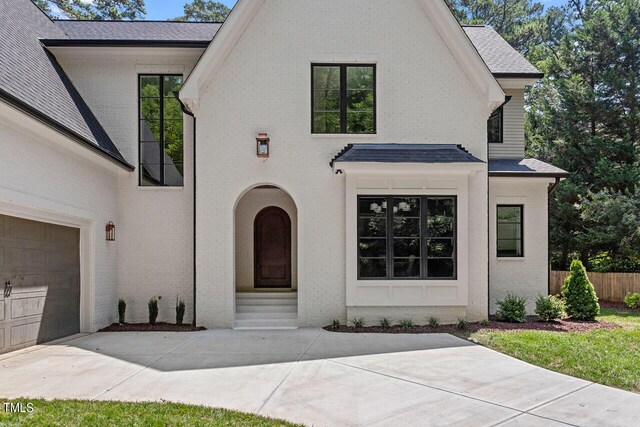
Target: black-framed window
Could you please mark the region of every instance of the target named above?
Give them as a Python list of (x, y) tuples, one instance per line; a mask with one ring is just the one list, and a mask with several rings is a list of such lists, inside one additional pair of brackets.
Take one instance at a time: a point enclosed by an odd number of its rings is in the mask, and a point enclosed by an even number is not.
[(425, 279), (455, 279), (457, 275), (457, 253), (456, 249), (457, 235), (457, 200), (455, 196), (358, 196), (358, 279), (363, 280), (390, 279), (400, 280)]
[(141, 74), (139, 80), (139, 186), (183, 186), (184, 164), (184, 130), (183, 113), (177, 95), (183, 83), (183, 75)]
[(524, 205), (497, 205), (497, 257), (524, 257)]
[(503, 134), (504, 114), (504, 107), (500, 107), (492, 113), (488, 121), (487, 127), (488, 135), (488, 143), (503, 143), (504, 138)]
[(319, 134), (376, 134), (376, 65), (367, 64), (312, 64), (311, 70), (312, 90), (312, 110), (311, 125), (312, 133)]

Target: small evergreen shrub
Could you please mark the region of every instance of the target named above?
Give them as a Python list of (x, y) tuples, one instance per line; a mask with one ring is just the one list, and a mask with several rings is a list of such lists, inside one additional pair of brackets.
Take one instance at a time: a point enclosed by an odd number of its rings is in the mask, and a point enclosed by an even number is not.
[(155, 296), (150, 299), (148, 303), (149, 319), (149, 324), (151, 325), (155, 325), (159, 310), (158, 307), (158, 300)]
[(428, 325), (432, 328), (437, 328), (440, 326), (440, 322), (438, 318), (436, 317), (429, 317), (428, 321)]
[(562, 295), (565, 301), (567, 314), (572, 318), (578, 320), (594, 320), (600, 314), (600, 309), (597, 296), (593, 286), (589, 280), (585, 269), (580, 260), (574, 260), (571, 264), (569, 276), (565, 280), (562, 291)]
[(120, 325), (125, 323), (126, 301), (124, 299), (120, 298), (118, 302), (118, 317)]
[(385, 317), (384, 317), (380, 319), (380, 327), (383, 329), (389, 329), (391, 326), (391, 322), (389, 318)]
[(468, 329), (469, 323), (468, 325), (468, 321), (463, 317), (458, 317), (457, 328), (460, 330), (464, 330)]
[(357, 328), (361, 328), (365, 326), (365, 321), (363, 317), (359, 317), (361, 318), (354, 318), (352, 321), (354, 327)]
[(640, 293), (630, 293), (625, 297), (624, 301), (628, 308), (635, 309), (640, 308)]
[(541, 321), (548, 322), (563, 318), (565, 314), (565, 309), (564, 302), (559, 298), (555, 296), (547, 296), (541, 295), (537, 298), (535, 313)]
[(415, 325), (412, 319), (401, 319), (399, 322), (399, 326), (403, 329), (410, 329), (414, 328)]
[(182, 325), (183, 323), (184, 316), (185, 312), (185, 304), (183, 300), (177, 296), (176, 299), (176, 324), (178, 325)]
[(526, 298), (519, 297), (509, 292), (506, 297), (502, 300), (497, 301), (499, 309), (496, 313), (496, 317), (500, 322), (517, 323), (522, 323), (525, 321), (526, 313)]
[(341, 324), (339, 320), (335, 319), (332, 320), (331, 329), (334, 330), (339, 330), (341, 328)]
[(489, 319), (483, 319), (480, 323), (481, 326), (486, 327), (490, 326), (490, 322)]

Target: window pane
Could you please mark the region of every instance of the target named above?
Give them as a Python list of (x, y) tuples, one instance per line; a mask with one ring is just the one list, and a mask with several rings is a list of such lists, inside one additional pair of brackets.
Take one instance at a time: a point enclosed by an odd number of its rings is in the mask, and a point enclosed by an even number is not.
[(371, 134), (375, 132), (374, 123), (374, 112), (347, 112), (347, 133), (352, 134)]
[(518, 224), (498, 224), (498, 240), (507, 239), (521, 239), (521, 226)]
[(427, 264), (427, 270), (429, 278), (443, 278), (447, 279), (455, 277), (454, 270), (454, 259), (428, 259)]
[(183, 134), (183, 120), (164, 120), (164, 142), (177, 142), (182, 143), (184, 135)]
[(376, 259), (360, 258), (360, 278), (384, 278), (387, 276), (386, 269), (386, 259)]
[(374, 90), (374, 68), (371, 66), (347, 66), (347, 90), (360, 89), (365, 89)]
[(360, 237), (386, 237), (386, 218), (359, 218), (359, 231)]
[(161, 138), (160, 137), (160, 128), (161, 122), (158, 120), (140, 120), (140, 137), (139, 135), (140, 141), (155, 141), (159, 142)]
[(160, 186), (160, 164), (140, 164), (140, 184), (143, 186)]
[(314, 118), (313, 133), (322, 133), (331, 134), (340, 133), (340, 112), (334, 113), (315, 113)]
[(399, 217), (411, 217), (420, 218), (420, 198), (394, 198), (394, 216)]
[(165, 154), (166, 154), (164, 163), (168, 165), (171, 164), (182, 163), (184, 162), (183, 155), (183, 142), (177, 142), (175, 143), (165, 143)]
[(453, 257), (454, 253), (454, 243), (452, 239), (429, 239), (427, 243), (429, 257)]
[(488, 127), (488, 142), (493, 143), (498, 143), (502, 142), (502, 118), (503, 110), (504, 109), (500, 108), (493, 113), (489, 119), (487, 129)]
[(420, 258), (413, 257), (408, 259), (394, 259), (394, 278), (420, 278)]
[(161, 148), (161, 144), (158, 142), (140, 142), (140, 162), (146, 164), (160, 164), (162, 152)]
[(360, 252), (360, 257), (373, 258), (382, 258), (386, 257), (387, 253), (386, 245), (387, 239), (361, 239), (359, 244)]
[(508, 257), (517, 257), (522, 256), (522, 240), (498, 240), (497, 244), (498, 248), (498, 255)]
[(160, 98), (140, 98), (140, 119), (160, 120)]
[(455, 198), (428, 198), (427, 205), (428, 209), (427, 214), (427, 235), (430, 237), (454, 237), (455, 233)]
[(394, 239), (394, 257), (399, 258), (420, 257), (420, 239)]
[(160, 76), (140, 76), (140, 97), (160, 97)]
[(517, 206), (498, 206), (497, 212), (498, 222), (512, 222), (519, 223), (521, 219), (521, 208)]
[(183, 113), (179, 101), (174, 97), (168, 97), (164, 99), (164, 119), (178, 120), (183, 121)]
[(313, 77), (314, 75), (314, 80), (313, 85), (314, 89), (333, 89), (340, 90), (340, 66), (314, 66)]
[(374, 107), (374, 96), (373, 91), (367, 90), (349, 90), (347, 93), (347, 112), (372, 112)]
[(165, 173), (164, 180), (164, 186), (183, 186), (183, 163), (165, 163), (164, 169)]
[(176, 76), (164, 76), (164, 84), (163, 82), (164, 90), (164, 96), (176, 99), (174, 93), (180, 90), (182, 86), (183, 81), (183, 77), (175, 75)]
[(523, 256), (523, 244), (522, 246), (523, 235), (522, 212), (523, 206), (497, 206), (497, 253), (499, 257), (519, 257)]
[(336, 90), (314, 89), (314, 110), (316, 113), (323, 112), (340, 112), (340, 90)]
[(394, 237), (420, 237), (420, 218), (401, 218), (395, 217), (393, 227), (394, 225)]

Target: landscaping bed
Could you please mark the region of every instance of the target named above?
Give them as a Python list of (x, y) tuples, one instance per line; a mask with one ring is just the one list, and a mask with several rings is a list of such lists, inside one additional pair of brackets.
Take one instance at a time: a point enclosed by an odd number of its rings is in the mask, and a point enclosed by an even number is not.
[(527, 316), (525, 323), (512, 323), (500, 322), (492, 318), (488, 323), (469, 323), (465, 329), (461, 329), (456, 325), (441, 325), (436, 327), (419, 325), (409, 328), (405, 328), (396, 325), (389, 328), (383, 328), (379, 326), (360, 327), (358, 328), (351, 326), (341, 325), (340, 328), (334, 328), (330, 326), (325, 327), (324, 329), (331, 332), (346, 333), (370, 333), (403, 334), (445, 333), (457, 335), (481, 331), (526, 331), (531, 330), (561, 332), (582, 332), (594, 330), (605, 329), (609, 330), (619, 328), (619, 325), (611, 322), (601, 321), (590, 322), (586, 321), (577, 321), (569, 319), (547, 322), (538, 321), (536, 316)]
[(167, 323), (159, 322), (153, 325), (146, 323), (129, 323), (121, 324), (115, 323), (98, 331), (99, 332), (190, 332), (206, 330), (204, 327), (194, 327), (188, 324), (179, 325)]

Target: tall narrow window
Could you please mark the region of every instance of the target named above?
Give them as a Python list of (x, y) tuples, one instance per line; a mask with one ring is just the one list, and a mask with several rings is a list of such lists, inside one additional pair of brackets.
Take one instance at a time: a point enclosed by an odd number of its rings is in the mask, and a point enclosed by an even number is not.
[(524, 239), (523, 230), (523, 213), (524, 209), (522, 205), (499, 205), (497, 208), (497, 257), (524, 257), (523, 244)]
[(376, 132), (375, 98), (375, 65), (351, 65), (319, 64), (312, 66), (312, 132), (320, 134), (372, 134)]
[(500, 107), (495, 111), (493, 112), (488, 121), (487, 129), (488, 131), (488, 143), (503, 143), (503, 120), (504, 108)]
[(358, 200), (358, 277), (362, 280), (389, 279), (405, 280), (420, 279), (455, 279), (457, 266), (456, 243), (456, 198), (452, 196), (410, 196), (406, 197), (388, 196), (360, 196)]
[(183, 186), (184, 162), (183, 137), (184, 133), (183, 114), (177, 95), (183, 83), (183, 77), (179, 75), (139, 75), (139, 185), (144, 186)]

